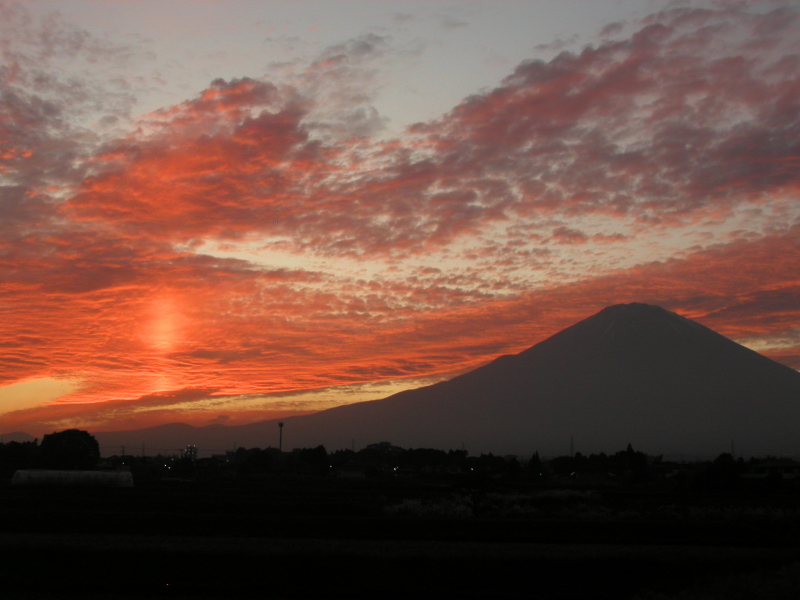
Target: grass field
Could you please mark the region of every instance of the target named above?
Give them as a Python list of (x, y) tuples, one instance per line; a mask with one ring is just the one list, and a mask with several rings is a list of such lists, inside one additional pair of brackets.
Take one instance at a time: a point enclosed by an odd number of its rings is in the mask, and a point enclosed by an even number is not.
[(651, 493), (640, 490), (569, 490), (495, 487), (476, 489), (397, 481), (339, 481), (286, 478), (205, 482), (151, 482), (128, 489), (14, 488), (0, 485), (0, 574), (5, 598), (313, 598), (343, 592), (353, 598), (463, 597), (556, 598), (597, 597), (655, 599), (732, 597), (730, 585), (754, 593), (769, 592), (771, 598), (799, 598), (800, 531), (795, 493), (765, 497)]

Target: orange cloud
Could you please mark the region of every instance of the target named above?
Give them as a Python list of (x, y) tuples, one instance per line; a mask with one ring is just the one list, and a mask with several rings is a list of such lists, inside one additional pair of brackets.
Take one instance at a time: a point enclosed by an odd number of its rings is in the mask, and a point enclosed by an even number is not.
[(223, 414), (238, 422), (268, 413), (253, 410), (246, 399), (393, 379), (417, 382), (471, 369), (503, 353), (518, 352), (610, 304), (635, 301), (659, 304), (798, 366), (800, 228), (797, 208), (800, 106), (800, 64), (792, 47), (799, 27), (794, 11), (752, 14), (735, 9), (716, 11), (678, 9), (655, 15), (629, 38), (518, 66), (499, 88), (468, 98), (449, 113), (389, 141), (370, 138), (372, 117), (349, 119), (365, 101), (347, 88), (327, 114), (319, 105), (332, 86), (345, 85), (361, 60), (380, 55), (386, 40), (370, 37), (330, 49), (290, 87), (256, 79), (216, 80), (193, 99), (146, 116), (138, 130), (121, 139), (99, 140), (43, 106), (34, 93), (15, 88), (3, 97), (0, 138), (11, 140), (0, 158), (8, 182), (0, 193), (0, 384), (54, 377), (80, 381), (78, 389), (54, 402), (3, 415), (4, 422), (43, 428), (85, 422), (101, 428), (143, 426), (163, 419), (205, 422)]
[[(413, 299), (400, 311), (386, 309), (401, 292), (401, 283), (373, 292), (301, 293), (288, 286), (254, 277), (247, 285), (239, 280), (205, 289), (196, 271), (191, 278), (177, 279), (170, 290), (174, 310), (182, 311), (186, 332), (165, 348), (153, 343), (152, 335), (136, 335), (153, 317), (146, 309), (146, 297), (163, 297), (164, 290), (124, 288), (67, 299), (62, 294), (40, 300), (31, 319), (14, 325), (4, 324), (3, 339), (20, 339), (18, 346), (4, 348), (6, 376), (9, 380), (23, 371), (30, 376), (68, 372), (91, 371), (85, 387), (52, 406), (28, 410), (26, 415), (49, 415), (49, 420), (108, 412), (118, 406), (144, 408), (190, 401), (194, 398), (311, 389), (360, 382), (423, 376), (472, 368), (502, 353), (517, 352), (612, 303), (635, 301), (656, 303), (695, 319), (735, 339), (779, 337), (795, 328), (800, 318), (800, 283), (790, 266), (800, 259), (800, 237), (796, 228), (789, 233), (752, 242), (739, 242), (663, 263), (654, 263), (574, 284), (527, 292), (507, 298), (464, 297), (436, 284), (436, 275), (427, 286), (413, 281), (405, 290)], [(254, 303), (258, 285), (270, 296)], [(442, 308), (427, 309), (435, 297)], [(778, 359), (787, 354), (785, 347), (773, 355)], [(242, 299), (249, 303), (231, 310)], [(379, 320), (373, 311), (387, 313)]]

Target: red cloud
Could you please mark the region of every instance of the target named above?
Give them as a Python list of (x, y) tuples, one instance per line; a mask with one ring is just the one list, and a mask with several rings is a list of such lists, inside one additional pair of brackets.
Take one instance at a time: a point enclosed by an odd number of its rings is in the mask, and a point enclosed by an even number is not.
[[(737, 243), (661, 263), (653, 263), (578, 283), (498, 298), (462, 294), (439, 284), (435, 272), (427, 283), (416, 281), (371, 290), (339, 288), (336, 293), (302, 292), (282, 279), (270, 282), (255, 274), (222, 282), (235, 272), (227, 268), (213, 286), (205, 287), (203, 267), (163, 273), (175, 277), (167, 289), (125, 288), (78, 296), (29, 296), (35, 311), (20, 311), (22, 321), (4, 323), (3, 339), (29, 340), (4, 350), (6, 376), (42, 376), (68, 372), (92, 371), (87, 387), (71, 395), (70, 407), (45, 409), (63, 417), (105, 411), (110, 407), (75, 404), (115, 398), (132, 401), (124, 406), (144, 408), (212, 394), (210, 390), (191, 391), (191, 387), (212, 386), (215, 395), (250, 394), (309, 389), (389, 378), (422, 376), (471, 368), (501, 353), (519, 351), (611, 303), (637, 301), (656, 303), (695, 319), (731, 337), (742, 339), (780, 337), (800, 320), (800, 288), (791, 268), (800, 258), (800, 237), (795, 229), (783, 235)], [(170, 336), (162, 348), (153, 345), (164, 309)], [(162, 380), (173, 388), (187, 388), (188, 396), (151, 392)], [(165, 304), (151, 300), (167, 293), (172, 300)], [(785, 349), (774, 354), (779, 360)]]
[[(309, 115), (314, 99), (255, 80), (216, 81), (195, 99), (152, 116), (156, 128), (149, 135), (111, 145), (100, 158), (116, 166), (84, 181), (81, 191), (68, 203), (68, 214), (81, 221), (106, 222), (126, 232), (139, 231), (166, 240), (185, 241), (199, 237), (281, 236), (293, 249), (331, 255), (369, 255), (427, 251), (491, 225), (553, 213), (571, 217), (598, 214), (650, 223), (684, 223), (727, 207), (763, 202), (798, 190), (798, 138), (794, 133), (800, 118), (800, 64), (790, 44), (800, 30), (795, 12), (779, 11), (762, 15), (735, 11), (674, 10), (660, 14), (628, 39), (586, 48), (578, 54), (563, 53), (549, 62), (524, 62), (496, 90), (469, 98), (440, 120), (410, 129), (411, 138), (368, 145), (362, 139), (338, 140), (334, 147), (312, 136)], [(341, 76), (320, 63), (312, 69), (313, 78)]]
[[(730, 337), (763, 343), (772, 356), (796, 365), (800, 296), (800, 237), (793, 206), (799, 183), (800, 63), (792, 46), (799, 28), (793, 11), (756, 14), (728, 11), (675, 10), (656, 15), (628, 39), (521, 65), (496, 89), (470, 98), (437, 121), (416, 126), (395, 141), (366, 141), (363, 120), (348, 124), (346, 104), (363, 105), (354, 94), (334, 111), (339, 132), (333, 142), (308, 90), (345, 79), (354, 57), (380, 53), (377, 39), (336, 49), (309, 69), (309, 86), (291, 89), (252, 79), (216, 80), (194, 99), (148, 116), (137, 134), (101, 145), (64, 119), (37, 96), (17, 89), (2, 92), (0, 134), (10, 141), (0, 160), (10, 184), (0, 190), (0, 307), (0, 383), (57, 376), (81, 379), (83, 387), (57, 403), (16, 413), (14, 422), (64, 423), (80, 419), (122, 427), (158, 410), (162, 418), (183, 401), (314, 389), (387, 379), (435, 376), (471, 369), (501, 353), (519, 351), (612, 303), (652, 302), (696, 319)], [(743, 207), (762, 209), (765, 224), (714, 238), (734, 241), (707, 248), (681, 248), (681, 256), (614, 270), (607, 263), (578, 280), (569, 271), (579, 253), (597, 255), (642, 240), (651, 224), (661, 234), (674, 225), (725, 221)], [(204, 242), (253, 240), (277, 256), (318, 259), (314, 267), (264, 266), (201, 254)], [(358, 259), (339, 269), (336, 257)], [(75, 184), (70, 199), (59, 186)]]

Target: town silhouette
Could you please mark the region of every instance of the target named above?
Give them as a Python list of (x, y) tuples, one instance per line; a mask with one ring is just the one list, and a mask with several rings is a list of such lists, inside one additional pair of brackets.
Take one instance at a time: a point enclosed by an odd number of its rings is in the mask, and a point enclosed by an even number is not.
[[(101, 433), (69, 428), (36, 439), (22, 433), (4, 435), (0, 445), (0, 501), (3, 507), (3, 582), (12, 597), (162, 597), (211, 598), (234, 597), (306, 598), (337, 591), (356, 597), (495, 597), (530, 588), (536, 598), (611, 597), (793, 598), (800, 588), (800, 463), (795, 458), (800, 375), (689, 320), (653, 305), (614, 305), (515, 356), (506, 356), (450, 381), (374, 401), (335, 408), (312, 415), (237, 427), (196, 428), (178, 424), (137, 431)], [(431, 440), (431, 445), (398, 443), (386, 437), (356, 448), (354, 432), (362, 436), (396, 433), (401, 440)], [(227, 444), (231, 437), (274, 441), (259, 445)]]
[(371, 593), (398, 599), (423, 590), (426, 597), (456, 595), (473, 598), (516, 593), (521, 584), (534, 585), (536, 598), (564, 598), (603, 593), (605, 597), (674, 598), (682, 589), (708, 595), (735, 586), (744, 598), (789, 598), (800, 580), (796, 549), (800, 539), (800, 462), (773, 456), (743, 458), (724, 452), (712, 460), (667, 460), (627, 447), (616, 452), (584, 455), (579, 452), (554, 457), (471, 455), (465, 450), (409, 449), (382, 442), (329, 452), (322, 446), (282, 451), (278, 448), (241, 448), (201, 459), (192, 445), (170, 455), (115, 453), (101, 458), (100, 446), (90, 433), (74, 429), (52, 433), (39, 440), (0, 443), (0, 491), (3, 508), (3, 581), (9, 597), (215, 598), (236, 597), (303, 598), (339, 590), (361, 598)]

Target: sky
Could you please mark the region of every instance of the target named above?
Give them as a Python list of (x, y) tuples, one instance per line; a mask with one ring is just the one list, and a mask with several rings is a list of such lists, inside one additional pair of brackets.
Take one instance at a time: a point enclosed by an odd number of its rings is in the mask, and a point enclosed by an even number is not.
[(72, 427), (97, 431), (135, 429), (171, 422), (241, 424), (379, 398), (453, 377), (506, 354), (517, 353), (614, 303), (645, 302), (678, 312), (796, 370), (800, 364), (800, 1), (516, 0), (257, 0), (0, 0), (0, 432), (24, 431), (36, 436)]

